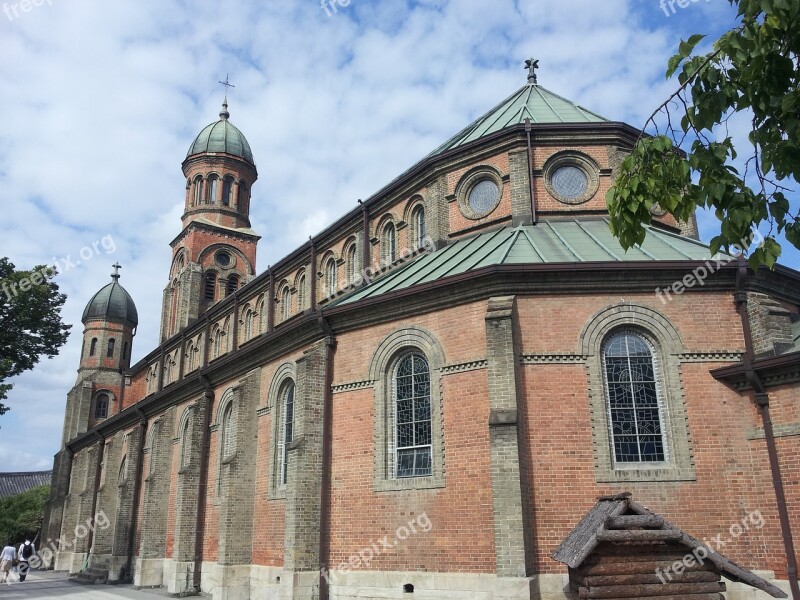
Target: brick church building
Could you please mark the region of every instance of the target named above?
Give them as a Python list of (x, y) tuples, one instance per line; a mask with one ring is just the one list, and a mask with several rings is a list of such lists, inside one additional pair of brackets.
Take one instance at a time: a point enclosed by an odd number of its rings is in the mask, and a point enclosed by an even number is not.
[[(260, 272), (256, 265), (257, 235), (248, 216), (259, 172), (249, 143), (231, 121), (226, 101), (218, 120), (199, 132), (181, 166), (186, 183), (185, 210), (175, 236), (163, 297), (160, 344), (133, 366), (129, 358), (140, 316), (118, 273), (89, 302), (83, 315), (83, 349), (76, 383), (67, 396), (62, 449), (55, 457), (52, 490), (41, 540), (51, 566), (87, 577), (162, 587), (175, 594), (202, 590), (216, 599), (416, 598), (437, 599), (564, 599), (578, 594), (579, 564), (603, 565), (606, 550), (626, 564), (645, 559), (636, 540), (675, 552), (679, 540), (701, 540), (743, 570), (723, 565), (730, 598), (755, 598), (752, 581), (789, 591), (791, 534), (800, 531), (800, 273), (784, 267), (753, 272), (728, 255), (711, 256), (694, 222), (678, 223), (656, 206), (644, 245), (624, 252), (609, 231), (605, 194), (641, 131), (623, 123), (610, 121), (540, 86), (532, 69), (527, 84), (307, 242)], [(716, 575), (684, 579), (709, 590)], [(585, 556), (560, 561), (574, 544)], [(603, 531), (585, 525), (603, 513)], [(645, 573), (637, 583), (657, 583)]]

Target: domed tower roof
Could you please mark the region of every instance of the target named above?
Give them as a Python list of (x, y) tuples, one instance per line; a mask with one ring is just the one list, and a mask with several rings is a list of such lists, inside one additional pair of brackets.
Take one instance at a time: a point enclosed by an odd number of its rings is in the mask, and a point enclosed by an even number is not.
[(116, 321), (126, 323), (136, 327), (138, 323), (138, 313), (133, 300), (129, 294), (118, 282), (120, 276), (118, 272), (119, 265), (114, 265), (116, 271), (111, 276), (113, 281), (104, 287), (94, 295), (87, 305), (82, 316), (82, 321), (85, 325), (88, 319), (100, 319), (108, 321)]
[(196, 138), (188, 150), (187, 157), (204, 153), (227, 153), (241, 158), (254, 165), (254, 158), (249, 144), (242, 132), (229, 121), (227, 99), (223, 104), (223, 109), (220, 113), (220, 120), (213, 123), (204, 128)]

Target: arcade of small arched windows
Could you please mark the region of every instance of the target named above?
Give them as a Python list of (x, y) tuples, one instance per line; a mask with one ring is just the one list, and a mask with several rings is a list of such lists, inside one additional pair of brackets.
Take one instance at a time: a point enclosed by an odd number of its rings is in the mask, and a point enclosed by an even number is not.
[(192, 179), (187, 180), (187, 204), (192, 207), (203, 206), (217, 206), (234, 208), (243, 214), (247, 214), (249, 210), (249, 189), (247, 183), (244, 179), (237, 179), (230, 174), (222, 175), (215, 173), (210, 173), (205, 176), (198, 174)]

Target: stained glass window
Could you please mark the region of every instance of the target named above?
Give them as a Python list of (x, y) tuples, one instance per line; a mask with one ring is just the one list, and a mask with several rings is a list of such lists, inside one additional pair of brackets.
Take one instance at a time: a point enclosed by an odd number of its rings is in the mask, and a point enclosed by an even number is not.
[(612, 335), (605, 343), (603, 349), (603, 363), (606, 382), (606, 391), (611, 429), (611, 437), (616, 463), (662, 462), (666, 460), (665, 444), (661, 416), (661, 406), (659, 400), (656, 364), (650, 344), (640, 335), (628, 331)]
[(432, 475), (432, 442), (430, 377), (428, 363), (424, 356), (414, 353), (402, 358), (396, 368), (393, 382), (395, 438), (395, 474), (397, 478), (428, 476)]

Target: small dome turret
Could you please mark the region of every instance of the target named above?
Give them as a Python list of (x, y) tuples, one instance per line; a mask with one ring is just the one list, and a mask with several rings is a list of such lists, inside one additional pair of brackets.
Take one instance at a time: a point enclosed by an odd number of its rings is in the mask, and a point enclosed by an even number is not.
[(187, 154), (187, 158), (198, 154), (209, 153), (224, 153), (241, 158), (251, 164), (255, 164), (252, 152), (249, 144), (243, 133), (229, 121), (228, 105), (226, 100), (220, 113), (220, 120), (209, 125), (202, 130), (191, 145)]
[(134, 302), (131, 296), (119, 283), (120, 276), (118, 272), (120, 265), (114, 265), (115, 271), (111, 276), (112, 282), (104, 287), (94, 295), (87, 305), (81, 318), (84, 325), (90, 319), (99, 319), (124, 323), (136, 327), (138, 323), (138, 313)]

